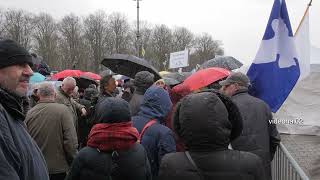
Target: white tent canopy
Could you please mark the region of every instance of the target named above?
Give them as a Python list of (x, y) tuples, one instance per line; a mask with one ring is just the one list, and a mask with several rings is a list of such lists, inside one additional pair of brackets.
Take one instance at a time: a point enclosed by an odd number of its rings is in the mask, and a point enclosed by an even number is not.
[(293, 90), (279, 111), (275, 114), (274, 118), (278, 120), (283, 123), (278, 124), (278, 130), (283, 133), (294, 134), (316, 135), (320, 135), (320, 113), (319, 109), (320, 105), (320, 48), (312, 46), (310, 59), (311, 65), (311, 73), (304, 79), (298, 82)]

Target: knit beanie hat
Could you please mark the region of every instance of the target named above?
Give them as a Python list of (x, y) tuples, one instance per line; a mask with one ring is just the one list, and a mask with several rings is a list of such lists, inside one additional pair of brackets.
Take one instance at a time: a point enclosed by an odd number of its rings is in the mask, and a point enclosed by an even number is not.
[(31, 68), (33, 65), (32, 57), (25, 48), (24, 48), (18, 44), (14, 41), (9, 39), (1, 39), (0, 37), (0, 69), (3, 68), (14, 65), (22, 64), (26, 63), (30, 65)]

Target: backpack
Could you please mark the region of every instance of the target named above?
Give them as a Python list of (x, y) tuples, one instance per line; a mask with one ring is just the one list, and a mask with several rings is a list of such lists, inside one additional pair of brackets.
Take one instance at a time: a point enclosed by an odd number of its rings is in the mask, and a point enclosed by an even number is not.
[[(118, 165), (119, 155), (117, 151), (113, 151), (111, 155), (111, 161), (112, 163), (111, 168), (110, 179), (112, 179), (112, 177), (120, 175), (119, 174), (119, 169), (120, 167)], [(154, 124), (155, 124), (158, 122), (154, 119), (153, 119), (149, 121), (143, 128), (138, 138), (138, 143), (142, 144), (141, 143), (141, 141), (144, 134), (147, 129)]]

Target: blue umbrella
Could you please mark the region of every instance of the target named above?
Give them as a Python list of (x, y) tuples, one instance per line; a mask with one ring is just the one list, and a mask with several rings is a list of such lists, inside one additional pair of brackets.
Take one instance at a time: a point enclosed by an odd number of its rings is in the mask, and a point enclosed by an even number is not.
[(36, 72), (31, 76), (30, 81), (30, 83), (37, 83), (41, 82), (45, 80), (45, 76), (44, 76), (41, 74)]

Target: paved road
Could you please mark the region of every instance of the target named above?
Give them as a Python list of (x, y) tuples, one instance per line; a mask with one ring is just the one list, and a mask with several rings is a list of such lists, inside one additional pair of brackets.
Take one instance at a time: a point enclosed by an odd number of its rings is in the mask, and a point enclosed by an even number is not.
[[(308, 177), (313, 180), (320, 180), (320, 136), (295, 135), (291, 135), (281, 134), (282, 142), (287, 149), (300, 166), (304, 171)], [(318, 169), (318, 171), (316, 170), (314, 169)]]

